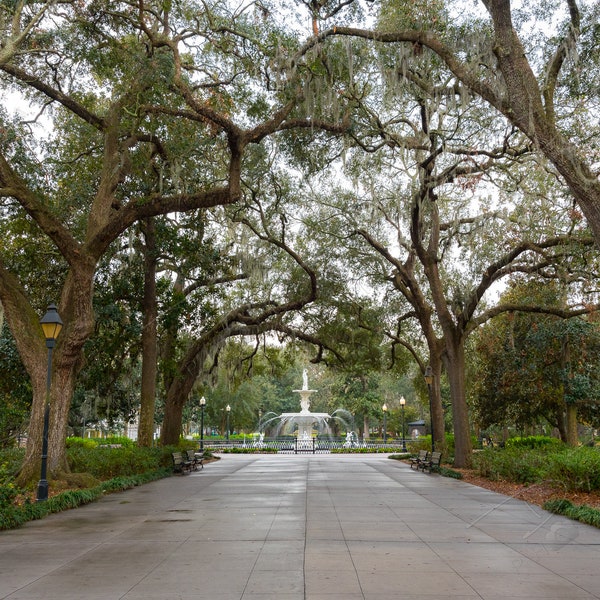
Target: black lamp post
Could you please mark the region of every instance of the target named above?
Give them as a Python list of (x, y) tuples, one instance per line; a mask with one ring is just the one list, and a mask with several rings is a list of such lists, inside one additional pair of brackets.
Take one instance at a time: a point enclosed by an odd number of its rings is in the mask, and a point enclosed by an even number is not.
[(226, 440), (229, 441), (230, 417), (231, 408), (229, 404), (226, 407)]
[(47, 311), (40, 321), (46, 340), (46, 346), (48, 350), (47, 367), (47, 380), (45, 404), (43, 427), (42, 452), (41, 459), (41, 473), (40, 480), (38, 484), (37, 499), (38, 502), (47, 500), (48, 496), (47, 465), (50, 404), (51, 375), (52, 371), (52, 351), (55, 346), (56, 339), (60, 333), (63, 323), (54, 304), (48, 305)]
[(433, 373), (432, 366), (428, 365), (425, 371), (424, 378), (428, 387), (429, 395), (430, 421), (432, 452), (436, 451), (435, 450), (434, 422), (432, 406), (432, 395)]
[(384, 403), (382, 407), (384, 417), (383, 430), (383, 439), (385, 445), (387, 442), (387, 414), (388, 408), (386, 404)]
[(405, 437), (405, 407), (406, 401), (403, 395), (400, 399), (400, 403), (402, 410), (402, 450), (403, 452), (407, 452)]
[(200, 449), (202, 453), (204, 449), (204, 411), (206, 403), (206, 399), (203, 395), (200, 400), (201, 415), (200, 434)]

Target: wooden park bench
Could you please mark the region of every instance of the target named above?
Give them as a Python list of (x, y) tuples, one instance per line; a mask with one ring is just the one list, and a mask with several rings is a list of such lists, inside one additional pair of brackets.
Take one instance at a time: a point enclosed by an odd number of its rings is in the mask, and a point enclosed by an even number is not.
[(423, 463), (429, 459), (429, 452), (425, 450), (420, 450), (418, 456), (410, 458), (410, 468), (414, 468), (418, 471)]
[(186, 453), (187, 458), (191, 463), (193, 470), (198, 470), (198, 466), (203, 470), (203, 464), (204, 458), (203, 454), (198, 453), (193, 450), (187, 450)]
[(439, 471), (441, 465), (441, 461), (442, 453), (440, 452), (432, 452), (430, 456), (420, 464), (419, 468), (424, 472), (427, 470), (430, 474), (434, 469)]
[(178, 472), (183, 474), (191, 471), (193, 467), (193, 463), (188, 458), (187, 452), (184, 457), (183, 452), (172, 452), (173, 467), (174, 471)]

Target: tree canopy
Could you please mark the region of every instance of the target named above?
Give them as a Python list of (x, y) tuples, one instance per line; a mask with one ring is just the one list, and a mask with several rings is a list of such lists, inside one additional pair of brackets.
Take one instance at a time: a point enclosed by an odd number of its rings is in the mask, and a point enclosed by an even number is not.
[[(104, 415), (109, 405), (125, 415), (142, 397), (142, 439), (149, 441), (160, 396), (163, 443), (179, 439), (185, 406), (198, 391), (213, 386), (223, 398), (238, 391), (223, 383), (222, 360), (236, 344), (265, 350), (269, 336), (340, 373), (363, 415), (378, 410), (381, 398), (373, 378), (385, 370), (397, 376), (434, 369), (432, 408), (437, 430), (444, 427), (441, 384), (448, 377), (458, 464), (467, 464), (470, 453), (470, 418), (466, 395), (465, 339), (485, 322), (522, 306), (493, 296), (502, 281), (559, 282), (566, 294), (563, 306), (542, 305), (559, 319), (592, 313), (598, 301), (595, 287), (600, 220), (600, 183), (598, 179), (598, 3), (590, 0), (556, 3), (540, 0), (516, 9), (506, 0), (413, 2), (352, 0), (236, 3), (223, 0), (200, 2), (79, 3), (67, 1), (4, 4), (0, 8), (0, 87), (7, 102), (0, 115), (0, 302), (20, 359), (30, 378), (32, 401), (24, 479), (31, 477), (40, 449), (45, 390), (45, 347), (38, 319), (48, 301), (57, 301), (65, 325), (55, 352), (51, 397), (51, 469), (64, 468), (64, 444), (70, 412), (93, 401)], [(567, 397), (594, 396), (574, 370)], [(248, 392), (244, 420), (257, 411), (256, 395)]]

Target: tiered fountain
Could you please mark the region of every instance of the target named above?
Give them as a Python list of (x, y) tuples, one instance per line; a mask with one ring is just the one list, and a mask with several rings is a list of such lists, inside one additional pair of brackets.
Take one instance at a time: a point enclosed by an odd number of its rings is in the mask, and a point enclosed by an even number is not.
[(286, 431), (292, 433), (297, 425), (296, 451), (308, 451), (313, 450), (313, 435), (315, 430), (319, 433), (330, 433), (330, 422), (334, 420), (339, 421), (347, 430), (353, 418), (350, 413), (343, 409), (337, 409), (331, 416), (327, 413), (315, 413), (310, 411), (310, 396), (318, 390), (309, 389), (307, 369), (303, 370), (303, 384), (302, 389), (292, 390), (300, 395), (300, 412), (276, 414), (268, 413), (262, 418), (259, 424), (260, 437), (256, 445), (261, 448), (264, 443), (264, 435), (263, 430), (270, 425), (277, 424), (276, 436)]
[(297, 439), (298, 449), (307, 449), (312, 448), (313, 441), (313, 430), (315, 425), (326, 424), (331, 417), (328, 413), (314, 413), (310, 412), (310, 395), (317, 391), (309, 389), (307, 369), (303, 370), (303, 385), (302, 389), (293, 391), (300, 394), (300, 405), (301, 409), (299, 413), (282, 413), (279, 417), (283, 423), (289, 423), (298, 426)]

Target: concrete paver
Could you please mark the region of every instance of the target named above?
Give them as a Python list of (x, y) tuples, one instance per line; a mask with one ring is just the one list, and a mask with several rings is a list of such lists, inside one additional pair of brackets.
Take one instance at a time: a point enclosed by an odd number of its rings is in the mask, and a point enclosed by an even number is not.
[(600, 530), (550, 514), (533, 505), (449, 478), (412, 471), (408, 466), (381, 455), (224, 455), (220, 461), (207, 464), (203, 471), (163, 480), (107, 497), (93, 504), (48, 517), (15, 530), (0, 533), (0, 598), (14, 600), (189, 600), (201, 598), (224, 600), (372, 600), (384, 597), (420, 600), (600, 599)]

